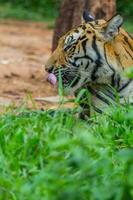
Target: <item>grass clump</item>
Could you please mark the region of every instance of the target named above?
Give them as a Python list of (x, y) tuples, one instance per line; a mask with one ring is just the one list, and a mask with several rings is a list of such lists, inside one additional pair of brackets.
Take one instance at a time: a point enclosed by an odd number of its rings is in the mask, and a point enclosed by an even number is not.
[(37, 200), (35, 199), (44, 200), (61, 200), (65, 199), (74, 200), (81, 200), (96, 199), (98, 200), (115, 199), (119, 200), (124, 199), (133, 199), (133, 125), (132, 121), (133, 115), (133, 109), (128, 105), (124, 107), (119, 107), (116, 109), (110, 109), (109, 115), (102, 115), (91, 118), (87, 123), (78, 119), (71, 113), (64, 110), (63, 108), (53, 113), (38, 111), (34, 112), (24, 111), (21, 113), (18, 111), (5, 113), (0, 116), (0, 200), (10, 199), (13, 200)]

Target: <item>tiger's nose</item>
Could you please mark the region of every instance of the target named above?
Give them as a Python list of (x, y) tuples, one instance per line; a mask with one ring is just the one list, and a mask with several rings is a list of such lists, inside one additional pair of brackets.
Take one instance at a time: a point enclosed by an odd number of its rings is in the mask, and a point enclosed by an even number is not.
[(52, 72), (54, 68), (54, 66), (50, 66), (52, 67), (47, 67), (49, 68), (45, 67), (45, 69), (48, 73), (52, 73)]

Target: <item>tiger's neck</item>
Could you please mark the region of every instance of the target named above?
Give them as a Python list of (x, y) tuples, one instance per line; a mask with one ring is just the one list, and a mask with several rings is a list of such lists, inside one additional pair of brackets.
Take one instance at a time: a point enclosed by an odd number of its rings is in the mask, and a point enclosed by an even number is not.
[(110, 60), (113, 65), (117, 64), (117, 66), (114, 66), (119, 70), (124, 70), (129, 67), (133, 66), (133, 40), (131, 36), (123, 29), (122, 30), (121, 28), (120, 33), (111, 43), (107, 43), (105, 46), (106, 50), (108, 53), (108, 60)]
[[(126, 94), (122, 91), (126, 90), (124, 89), (128, 90), (128, 88), (133, 87), (132, 82), (128, 77), (124, 76), (124, 71), (133, 66), (133, 40), (131, 36), (123, 29), (121, 27), (120, 32), (120, 34), (110, 43), (106, 43), (105, 46), (105, 50), (108, 52), (107, 57), (108, 62), (111, 67), (115, 70), (114, 85), (112, 83), (111, 85), (120, 93)], [(130, 91), (131, 93), (133, 92), (131, 91)]]
[(129, 81), (125, 83), (125, 85), (118, 90), (120, 91), (117, 91), (112, 87), (108, 85), (92, 85), (87, 86), (88, 91), (91, 93), (91, 111), (93, 114), (93, 111), (100, 113), (105, 112), (103, 111), (111, 105), (117, 105), (117, 101), (118, 102), (122, 105), (126, 103), (128, 103), (133, 104), (133, 80), (129, 80)]
[(85, 89), (86, 87), (89, 93), (90, 92), (92, 97), (91, 100), (91, 106), (93, 110), (100, 113), (104, 111), (104, 109), (108, 107), (109, 105), (113, 104), (113, 105), (117, 103), (117, 99), (121, 104), (127, 103), (125, 102), (132, 103), (133, 103), (133, 80), (131, 80), (127, 77), (124, 77), (123, 72), (128, 68), (132, 66), (133, 66), (133, 40), (122, 28), (119, 35), (114, 39), (114, 40), (109, 43), (106, 43), (104, 47), (104, 52), (108, 52), (106, 56), (103, 53), (103, 59), (105, 62), (105, 66), (108, 65), (112, 68), (111, 69), (114, 73), (114, 79), (113, 84), (110, 84), (110, 77), (107, 77), (106, 80), (107, 83), (103, 84), (99, 84), (102, 82), (103, 77), (101, 75), (101, 78), (98, 83), (85, 85)]

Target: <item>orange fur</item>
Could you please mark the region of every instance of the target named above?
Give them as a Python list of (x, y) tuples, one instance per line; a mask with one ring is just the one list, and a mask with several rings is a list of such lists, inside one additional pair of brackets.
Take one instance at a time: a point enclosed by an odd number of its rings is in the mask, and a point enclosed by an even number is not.
[[(88, 43), (91, 43), (93, 35), (95, 34), (100, 44), (98, 45), (104, 45), (106, 42), (105, 48), (106, 54), (109, 62), (115, 62), (118, 66), (118, 67), (123, 69), (128, 67), (133, 66), (133, 40), (126, 31), (122, 28), (120, 28), (119, 33), (114, 39), (110, 41), (106, 41), (104, 40), (102, 34), (101, 36), (102, 29), (106, 26), (107, 22), (103, 20), (98, 20), (96, 25), (95, 21), (91, 24), (95, 27), (93, 28), (88, 24), (82, 24), (78, 27), (82, 27), (81, 28), (84, 26), (87, 28), (84, 31), (82, 36), (84, 36), (88, 39)], [(74, 29), (73, 29), (70, 31), (62, 37), (60, 39), (58, 45), (56, 49), (52, 54), (45, 66), (47, 71), (51, 65), (53, 65), (58, 68), (59, 67), (62, 65), (65, 65), (67, 61), (66, 61), (68, 56), (66, 52), (63, 50), (65, 38), (71, 33), (72, 33), (76, 30)], [(81, 42), (80, 39), (77, 45), (81, 45)], [(126, 41), (125, 41), (124, 37), (127, 38), (128, 42)], [(88, 31), (90, 31), (93, 33), (89, 33), (88, 35)], [(130, 47), (132, 47), (132, 51), (131, 49)]]
[[(102, 112), (102, 110), (112, 102), (115, 103), (115, 99), (114, 88), (117, 92), (120, 97), (120, 103), (123, 104), (126, 100), (133, 103), (133, 81), (126, 77), (121, 72), (130, 67), (133, 66), (133, 40), (131, 36), (122, 28), (119, 27), (122, 25), (122, 18), (120, 15), (116, 15), (110, 21), (100, 20), (92, 21), (88, 23), (84, 23), (80, 25), (76, 28), (71, 30), (62, 37), (60, 39), (57, 47), (55, 51), (54, 51), (46, 64), (45, 69), (50, 73), (49, 69), (52, 69), (52, 73), (58, 74), (58, 68), (61, 68), (62, 72), (62, 78), (64, 86), (69, 89), (70, 93), (76, 93), (82, 88), (86, 88), (92, 95), (92, 101), (91, 105), (96, 112)], [(83, 109), (87, 110), (87, 112), (90, 113), (90, 106), (84, 104)], [(77, 79), (73, 85), (71, 84), (73, 79)]]

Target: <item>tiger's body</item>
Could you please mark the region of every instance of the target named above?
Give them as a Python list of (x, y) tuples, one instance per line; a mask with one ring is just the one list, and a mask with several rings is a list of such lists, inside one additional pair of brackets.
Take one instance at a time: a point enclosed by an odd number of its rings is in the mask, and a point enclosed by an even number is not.
[[(59, 40), (58, 46), (51, 56), (46, 65), (46, 71), (53, 74), (57, 77), (60, 70), (64, 87), (67, 93), (74, 93), (77, 95), (78, 91), (84, 88), (88, 90), (92, 95), (91, 105), (96, 112), (100, 112), (111, 103), (115, 103), (116, 99), (116, 90), (122, 105), (126, 101), (133, 103), (133, 81), (129, 78), (125, 76), (123, 72), (130, 67), (133, 66), (133, 40), (131, 36), (121, 27), (123, 20), (120, 15), (117, 15), (108, 21), (102, 20), (93, 20), (90, 17), (89, 20), (80, 25), (76, 28), (71, 30)], [(84, 104), (83, 106), (90, 114), (90, 107), (87, 107), (87, 104)]]

